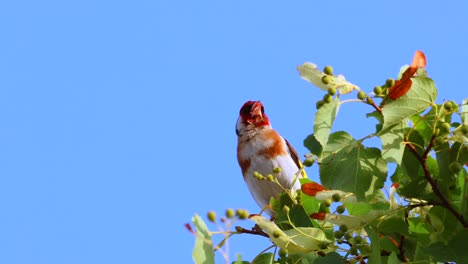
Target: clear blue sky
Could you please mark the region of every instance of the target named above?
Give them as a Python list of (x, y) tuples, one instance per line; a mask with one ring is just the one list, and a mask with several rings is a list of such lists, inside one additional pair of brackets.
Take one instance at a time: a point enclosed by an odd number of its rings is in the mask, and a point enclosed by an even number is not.
[[(222, 214), (225, 208), (244, 208), (255, 213), (258, 209), (244, 184), (235, 154), (237, 141), (234, 128), (240, 106), (247, 100), (262, 100), (274, 127), (295, 146), (300, 155), (307, 153), (301, 142), (312, 130), (315, 103), (324, 94), (299, 77), (295, 67), (309, 60), (322, 67), (327, 64), (366, 91), (396, 75), (401, 66), (410, 63), (415, 50), (423, 50), (427, 57), (429, 75), (434, 78), (439, 91), (439, 100), (466, 98), (466, 63), (468, 59), (468, 4), (463, 1), (444, 2), (418, 1), (344, 1), (337, 3), (325, 1), (131, 1), (2, 1), (0, 8), (0, 263), (16, 264), (133, 263), (190, 263), (194, 238), (182, 227), (196, 212), (204, 216), (209, 209)], [(365, 106), (345, 105), (340, 112), (337, 129), (348, 129), (357, 138), (370, 133), (373, 127), (372, 119), (364, 121), (365, 126), (355, 125), (370, 109)], [(232, 260), (235, 253), (243, 253), (249, 260), (268, 245), (265, 239), (243, 237), (233, 238), (230, 249)], [(308, 170), (310, 178), (317, 179), (316, 167)], [(246, 220), (242, 225), (249, 227), (254, 225)]]

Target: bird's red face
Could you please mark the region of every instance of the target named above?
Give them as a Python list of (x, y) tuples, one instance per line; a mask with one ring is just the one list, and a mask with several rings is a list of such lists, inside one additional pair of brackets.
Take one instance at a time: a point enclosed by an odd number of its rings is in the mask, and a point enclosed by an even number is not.
[(240, 112), (240, 118), (242, 122), (243, 125), (247, 126), (252, 125), (255, 127), (267, 126), (271, 124), (270, 123), (269, 120), (267, 116), (264, 112), (264, 107), (260, 101), (248, 101), (241, 107)]

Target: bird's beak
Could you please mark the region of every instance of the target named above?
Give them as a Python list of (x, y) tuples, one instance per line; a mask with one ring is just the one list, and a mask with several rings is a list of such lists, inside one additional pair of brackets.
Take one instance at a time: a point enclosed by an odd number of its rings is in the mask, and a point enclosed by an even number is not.
[(252, 107), (251, 110), (250, 114), (252, 118), (256, 121), (262, 120), (263, 118), (262, 108), (263, 106), (261, 102), (260, 101), (256, 101)]

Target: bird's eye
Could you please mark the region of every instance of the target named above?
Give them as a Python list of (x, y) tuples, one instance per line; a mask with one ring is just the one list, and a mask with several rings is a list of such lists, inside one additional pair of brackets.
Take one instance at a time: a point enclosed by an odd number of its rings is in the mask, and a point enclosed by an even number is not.
[(242, 109), (242, 114), (246, 116), (249, 115), (250, 115), (251, 109), (252, 109), (252, 105), (251, 104), (246, 106)]

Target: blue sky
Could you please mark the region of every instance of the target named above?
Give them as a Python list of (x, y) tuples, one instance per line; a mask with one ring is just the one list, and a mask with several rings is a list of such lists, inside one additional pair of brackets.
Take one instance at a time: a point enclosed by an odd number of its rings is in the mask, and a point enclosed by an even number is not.
[[(240, 106), (247, 100), (261, 100), (275, 128), (294, 145), (300, 156), (307, 153), (301, 141), (312, 132), (315, 103), (324, 93), (299, 77), (295, 67), (309, 60), (322, 67), (328, 64), (366, 91), (396, 75), (402, 65), (409, 64), (416, 49), (424, 51), (428, 62), (427, 70), (439, 89), (439, 100), (454, 99), (459, 103), (465, 96), (465, 65), (468, 60), (468, 3), (461, 1), (431, 3), (427, 1), (386, 1), (364, 2), (296, 1), (290, 2), (260, 1), (5, 1), (0, 4), (0, 165), (0, 263), (48, 263), (190, 263), (194, 238), (182, 227), (196, 212), (204, 217), (209, 209), (222, 214), (227, 207), (244, 208), (252, 212), (259, 210), (244, 184), (235, 154), (237, 141), (234, 128)], [(341, 108), (336, 129), (347, 129), (358, 139), (372, 132), (374, 122), (363, 117), (372, 110), (364, 105), (348, 104)], [(230, 242), (231, 261), (238, 252), (250, 259), (269, 245), (265, 239), (240, 236)], [(309, 168), (309, 177), (317, 179), (317, 168)], [(249, 228), (253, 223), (246, 221), (239, 224)]]

